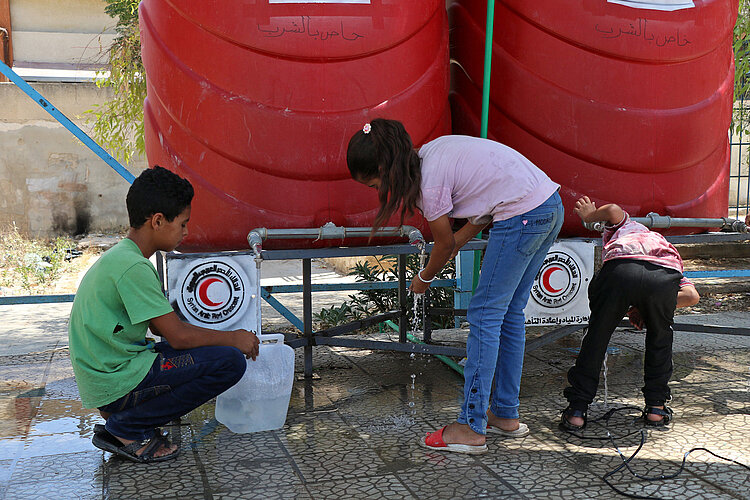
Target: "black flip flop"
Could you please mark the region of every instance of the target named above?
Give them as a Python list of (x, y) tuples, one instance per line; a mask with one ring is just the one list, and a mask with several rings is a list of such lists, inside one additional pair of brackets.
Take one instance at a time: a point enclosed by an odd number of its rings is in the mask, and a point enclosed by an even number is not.
[[(162, 446), (168, 447), (172, 445), (160, 432), (156, 432), (154, 436), (150, 439), (142, 442), (134, 442), (125, 446), (114, 436), (105, 429), (98, 429), (102, 432), (97, 432), (95, 427), (95, 434), (92, 440), (93, 445), (98, 448), (129, 460), (136, 463), (150, 463), (167, 461), (176, 458), (180, 452), (179, 448), (170, 454), (159, 457), (154, 457), (153, 454)], [(144, 446), (147, 446), (140, 456), (135, 453)]]

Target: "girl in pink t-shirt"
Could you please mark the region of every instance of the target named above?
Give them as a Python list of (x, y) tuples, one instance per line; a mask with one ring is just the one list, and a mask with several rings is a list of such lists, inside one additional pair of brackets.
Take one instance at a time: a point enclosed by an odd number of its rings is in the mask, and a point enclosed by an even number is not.
[[(347, 162), (352, 178), (377, 190), (381, 205), (373, 224), (373, 232), (395, 214), (399, 214), (402, 221), (419, 208), (428, 222), (434, 241), (428, 264), (418, 272), (409, 288), (415, 293), (424, 293), (440, 269), (471, 239), (488, 224), (492, 225), (478, 285), (468, 309), (470, 328), (466, 349), (464, 400), (458, 420), (427, 436), (420, 444), (432, 449), (474, 454), (487, 452), (486, 432), (508, 437), (522, 437), (529, 433), (528, 427), (518, 421), (519, 393), (525, 343), (525, 320), (523, 312), (535, 277), (563, 222), (563, 208), (558, 192), (559, 186), (521, 154), (495, 141), (465, 136), (444, 136), (429, 142), (416, 151), (401, 122), (377, 118), (353, 135), (348, 145)], [(454, 234), (451, 218), (467, 218), (467, 223)]]

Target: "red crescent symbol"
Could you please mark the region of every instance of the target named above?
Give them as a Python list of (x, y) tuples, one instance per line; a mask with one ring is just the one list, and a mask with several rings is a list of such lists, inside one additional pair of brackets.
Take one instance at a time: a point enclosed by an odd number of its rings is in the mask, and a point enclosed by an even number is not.
[(208, 278), (201, 283), (198, 288), (198, 294), (201, 301), (205, 304), (211, 307), (215, 307), (220, 305), (224, 302), (215, 303), (208, 299), (207, 293), (208, 287), (212, 284), (216, 282), (220, 282), (221, 280), (217, 278)]
[(551, 266), (543, 272), (542, 277), (543, 287), (552, 293), (556, 293), (562, 290), (562, 288), (556, 289), (552, 287), (549, 280), (551, 275), (556, 271), (563, 269), (556, 266)]

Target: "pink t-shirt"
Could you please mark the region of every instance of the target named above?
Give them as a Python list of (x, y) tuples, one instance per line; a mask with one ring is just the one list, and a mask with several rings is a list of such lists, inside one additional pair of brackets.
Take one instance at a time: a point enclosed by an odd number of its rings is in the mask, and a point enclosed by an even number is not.
[(631, 219), (625, 211), (622, 221), (614, 225), (607, 224), (602, 234), (603, 247), (602, 254), (602, 261), (604, 262), (616, 259), (628, 258), (648, 261), (660, 266), (683, 272), (683, 264), (677, 249), (660, 234), (652, 231), (643, 225)]
[(440, 137), (422, 146), (417, 154), (422, 158), (421, 173), (421, 198), (417, 203), (427, 221), (433, 221), (446, 213), (449, 217), (466, 219), (475, 224), (483, 224), (495, 220), (505, 220), (525, 213), (539, 206), (551, 196), (560, 186), (551, 180), (546, 174), (518, 152), (507, 146), (491, 140), (461, 135), (451, 135)]

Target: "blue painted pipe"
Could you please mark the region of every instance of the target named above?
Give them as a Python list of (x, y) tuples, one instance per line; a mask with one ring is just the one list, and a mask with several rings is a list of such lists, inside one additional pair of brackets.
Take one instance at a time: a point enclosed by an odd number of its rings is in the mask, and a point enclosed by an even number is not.
[(73, 302), (75, 295), (73, 294), (64, 294), (60, 295), (44, 295), (22, 296), (8, 296), (0, 297), (0, 306), (5, 305), (32, 304), (55, 303)]
[(2, 61), (0, 61), (0, 72), (4, 75), (53, 117), (82, 142), (92, 151), (103, 160), (131, 185), (136, 177), (123, 166), (114, 158), (55, 107), (8, 66)]

